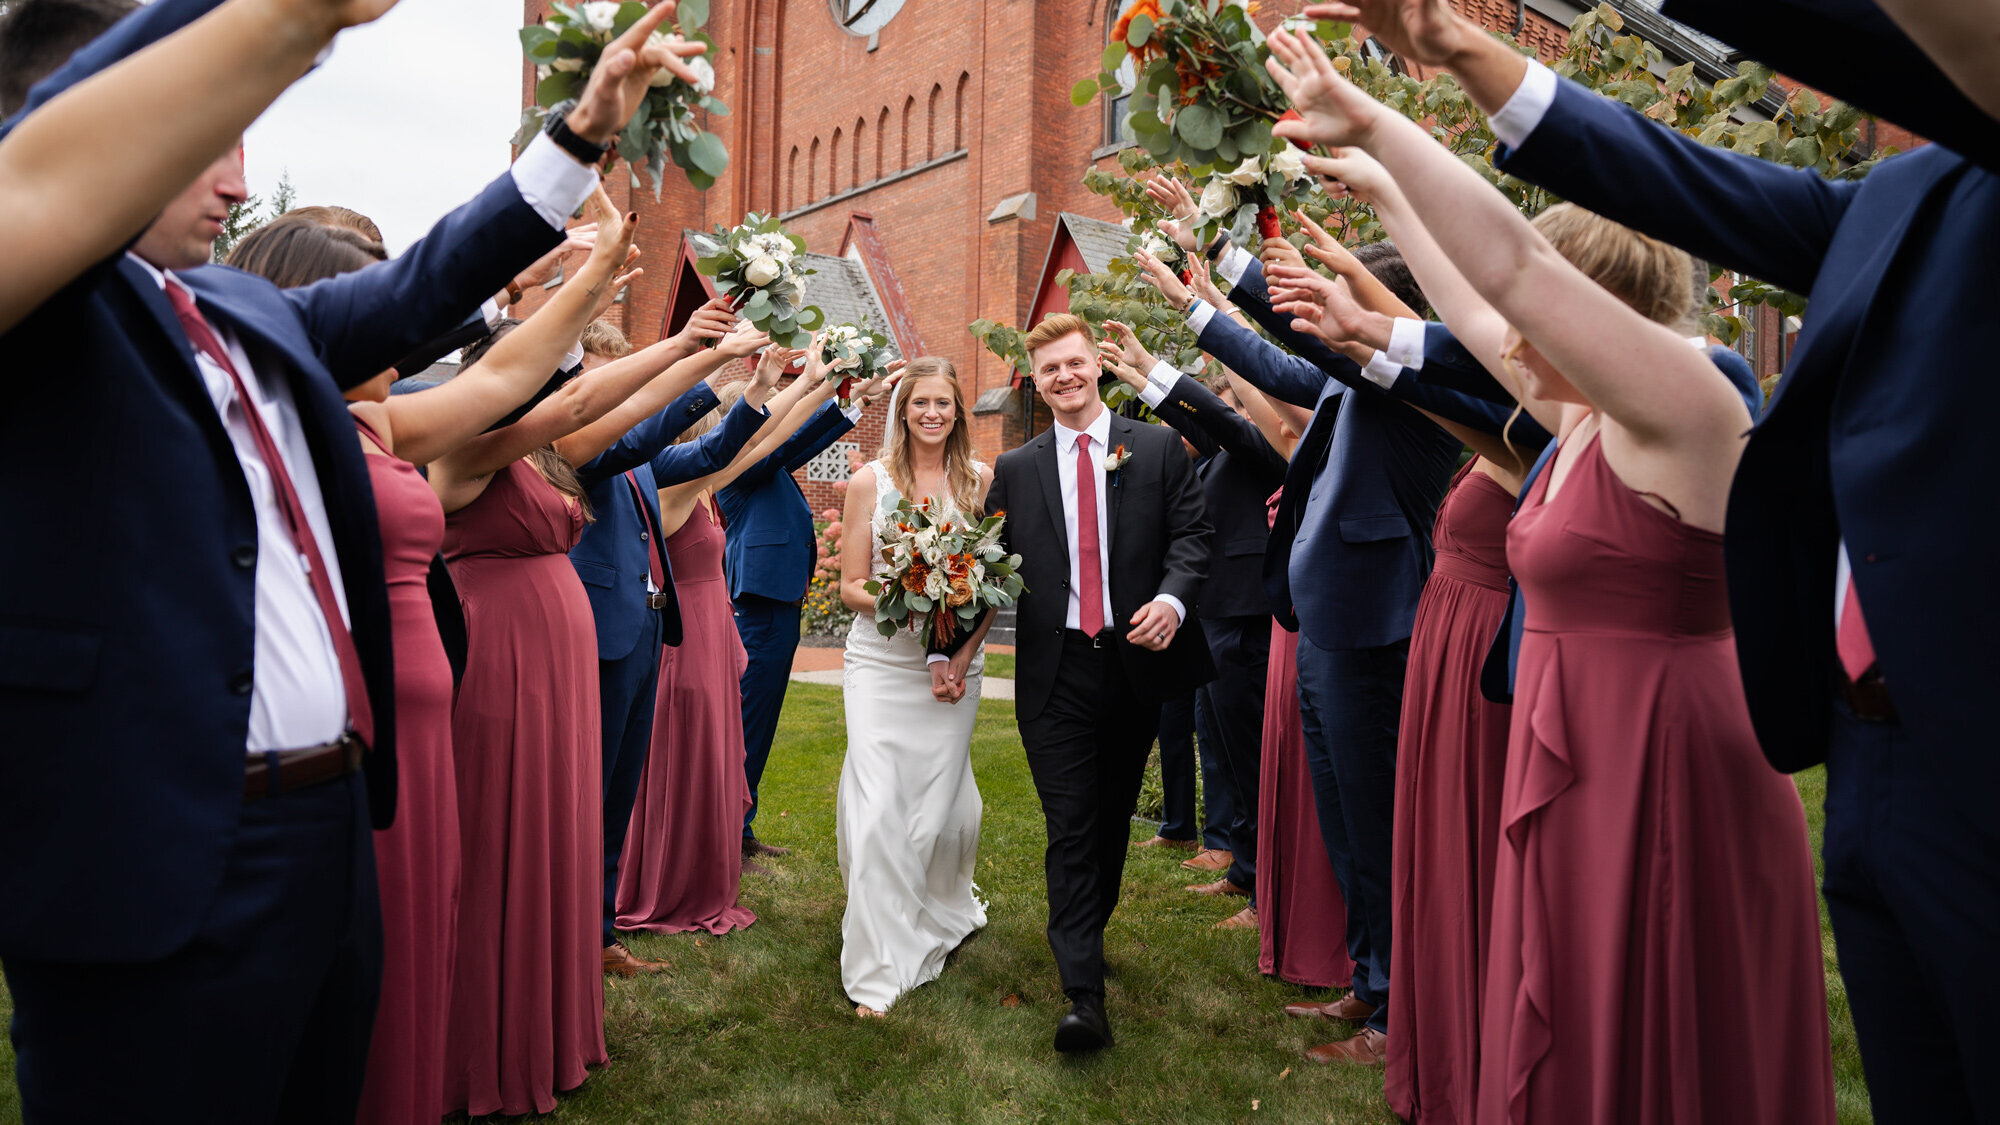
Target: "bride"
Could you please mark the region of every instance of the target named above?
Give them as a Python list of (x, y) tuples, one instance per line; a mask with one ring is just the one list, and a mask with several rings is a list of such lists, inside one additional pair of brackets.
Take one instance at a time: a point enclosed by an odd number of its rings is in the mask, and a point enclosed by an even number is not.
[(980, 654), (990, 615), (951, 660), (927, 666), (925, 648), (909, 629), (881, 637), (864, 583), (883, 571), (881, 531), (885, 518), (904, 495), (977, 518), (993, 476), (989, 467), (973, 460), (964, 395), (951, 362), (924, 356), (910, 361), (892, 398), (881, 455), (853, 475), (846, 497), (841, 555), (841, 600), (857, 614), (847, 640), (843, 679), (848, 745), (838, 789), (836, 828), (838, 858), (848, 896), (842, 927), (841, 981), (859, 1016), (882, 1016), (903, 993), (938, 977), (948, 954), (986, 922), (986, 908), (972, 883), (983, 807), (968, 758), (984, 663)]

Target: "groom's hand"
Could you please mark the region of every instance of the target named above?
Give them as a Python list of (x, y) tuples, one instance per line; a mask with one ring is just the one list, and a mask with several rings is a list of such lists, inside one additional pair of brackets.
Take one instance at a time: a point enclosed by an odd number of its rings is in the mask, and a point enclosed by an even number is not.
[(1129, 638), (1134, 644), (1151, 651), (1163, 651), (1170, 646), (1180, 623), (1179, 617), (1173, 609), (1163, 601), (1156, 600), (1143, 605), (1132, 618)]

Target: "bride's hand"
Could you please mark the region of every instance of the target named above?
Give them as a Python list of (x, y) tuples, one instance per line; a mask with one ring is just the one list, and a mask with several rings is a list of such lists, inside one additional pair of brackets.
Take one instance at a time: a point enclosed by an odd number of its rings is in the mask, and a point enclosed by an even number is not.
[(956, 703), (957, 699), (952, 693), (948, 676), (953, 661), (947, 660), (931, 661), (928, 666), (931, 675), (933, 697), (940, 702)]
[(974, 645), (967, 643), (947, 662), (948, 670), (946, 674), (948, 684), (954, 693), (950, 701), (955, 704), (965, 697), (967, 689), (967, 677), (973, 654)]

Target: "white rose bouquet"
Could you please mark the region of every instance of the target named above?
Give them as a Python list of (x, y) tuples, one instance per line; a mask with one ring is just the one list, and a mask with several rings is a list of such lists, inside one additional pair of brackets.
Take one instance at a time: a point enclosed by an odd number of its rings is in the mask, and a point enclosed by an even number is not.
[(1278, 152), (1243, 158), (1238, 164), (1214, 172), (1197, 197), (1196, 236), (1204, 245), (1225, 230), (1238, 245), (1255, 246), (1253, 235), (1263, 238), (1283, 237), (1278, 214), (1297, 204), (1303, 197), (1321, 190), (1315, 178), (1305, 168), (1302, 151), (1287, 142)]
[(852, 405), (852, 386), (872, 380), (888, 366), (892, 359), (886, 335), (852, 325), (840, 325), (827, 330), (821, 335), (822, 361), (830, 371), (829, 378), (838, 379), (837, 400), (843, 409)]
[(784, 232), (777, 217), (751, 213), (735, 228), (716, 227), (712, 233), (691, 235), (699, 256), (695, 266), (701, 274), (714, 278), (719, 295), (730, 297), (744, 318), (782, 347), (802, 349), (810, 345), (811, 335), (823, 324), (824, 314), (817, 306), (803, 305), (803, 276), (816, 272), (799, 264), (797, 256), (805, 252), (804, 240)]
[(899, 628), (912, 628), (928, 651), (955, 651), (986, 610), (1014, 604), (1026, 589), (1018, 572), (1021, 556), (1007, 553), (1000, 543), (1005, 513), (995, 513), (977, 521), (954, 519), (936, 520), (928, 502), (919, 505), (904, 497), (885, 520), (881, 556), (890, 572), (881, 579), (871, 579), (863, 587), (876, 597), (876, 628), (881, 635), (892, 638)]
[[(699, 80), (694, 86), (664, 68), (654, 76), (644, 104), (617, 137), (617, 155), (625, 159), (637, 186), (639, 169), (644, 168), (651, 178), (656, 199), (660, 196), (668, 160), (683, 170), (695, 188), (706, 191), (728, 167), (728, 152), (720, 137), (702, 128), (696, 121), (697, 108), (722, 117), (729, 108), (711, 94), (716, 80), (708, 54), (684, 60)], [(648, 6), (635, 0), (556, 1), (545, 22), (520, 29), (520, 39), (528, 61), (536, 67), (535, 104), (525, 109), (513, 144), (523, 146), (542, 128), (548, 108), (581, 94), (605, 47), (645, 15)], [(708, 0), (682, 0), (675, 12), (679, 31), (686, 39), (706, 43), (712, 55), (715, 43), (700, 30), (708, 15)]]

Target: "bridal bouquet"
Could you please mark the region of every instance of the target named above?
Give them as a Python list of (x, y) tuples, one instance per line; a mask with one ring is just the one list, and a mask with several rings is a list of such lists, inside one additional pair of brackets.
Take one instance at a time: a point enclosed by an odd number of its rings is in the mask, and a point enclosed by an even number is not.
[(832, 376), (840, 378), (836, 397), (842, 409), (852, 406), (852, 388), (855, 384), (868, 382), (881, 373), (892, 360), (887, 337), (880, 333), (850, 325), (840, 325), (827, 330), (821, 335), (822, 359)]
[(877, 631), (889, 638), (905, 625), (915, 631), (927, 650), (950, 650), (970, 632), (984, 611), (1014, 604), (1026, 588), (1018, 573), (1021, 556), (1004, 552), (999, 536), (1006, 516), (1000, 512), (975, 522), (947, 519), (935, 522), (929, 502), (919, 505), (903, 497), (885, 525), (881, 557), (891, 570), (882, 580), (871, 579), (863, 588), (875, 596)]
[(1316, 180), (1306, 168), (1301, 150), (1282, 140), (1279, 151), (1261, 156), (1247, 156), (1235, 167), (1216, 171), (1202, 188), (1196, 201), (1197, 213), (1193, 224), (1200, 245), (1210, 243), (1218, 233), (1226, 230), (1237, 245), (1254, 246), (1252, 232), (1265, 239), (1283, 237), (1278, 216), (1319, 188)]
[[(696, 108), (721, 117), (729, 108), (711, 94), (716, 80), (708, 55), (684, 60), (699, 80), (696, 86), (663, 69), (654, 76), (644, 104), (617, 138), (617, 154), (628, 163), (635, 186), (642, 166), (649, 173), (658, 200), (668, 159), (685, 172), (694, 188), (706, 191), (727, 168), (729, 156), (722, 139), (695, 122)], [(523, 147), (542, 128), (547, 108), (581, 94), (605, 47), (643, 17), (648, 6), (635, 0), (584, 0), (580, 3), (555, 0), (545, 21), (523, 28), (518, 34), (528, 61), (536, 67), (535, 104), (526, 108), (513, 144)], [(707, 0), (684, 0), (677, 9), (678, 29), (685, 38), (705, 42), (713, 54), (714, 42), (699, 31), (707, 16)]]
[(751, 213), (735, 228), (716, 227), (710, 235), (690, 235), (700, 256), (695, 264), (698, 272), (714, 278), (718, 294), (731, 297), (735, 308), (754, 326), (782, 347), (805, 349), (825, 318), (818, 306), (802, 305), (803, 288), (802, 277), (815, 272), (796, 261), (805, 250), (804, 240), (784, 232), (777, 217)]

